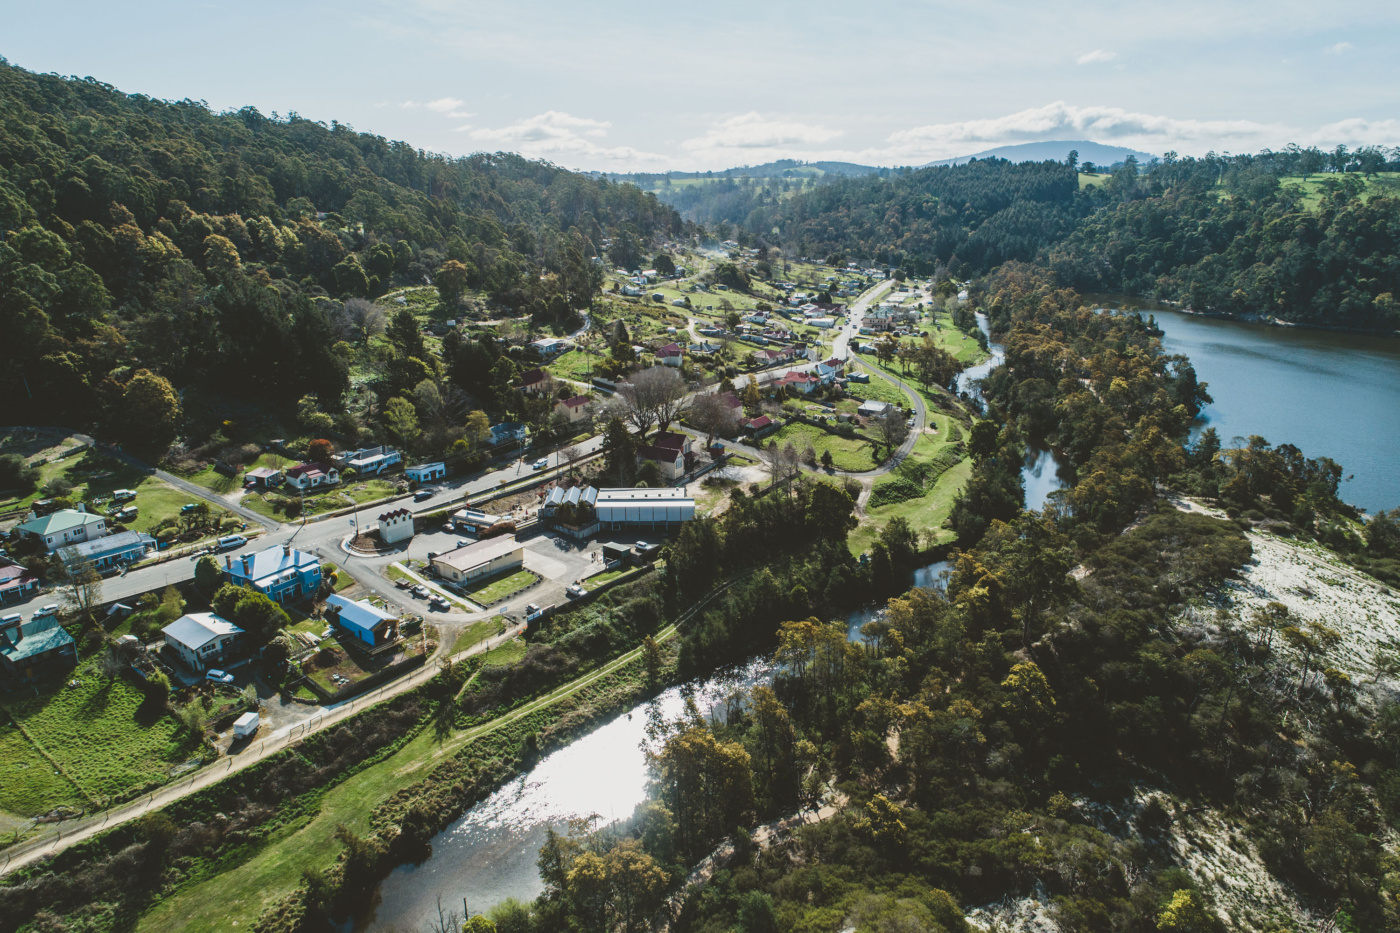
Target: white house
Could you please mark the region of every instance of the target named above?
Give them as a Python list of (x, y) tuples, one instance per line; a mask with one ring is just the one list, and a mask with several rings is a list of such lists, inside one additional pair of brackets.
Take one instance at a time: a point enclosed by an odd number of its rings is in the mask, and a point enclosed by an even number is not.
[(241, 629), (214, 613), (195, 613), (182, 616), (162, 630), (165, 644), (189, 667), (198, 673), (222, 663), (243, 633)]
[(656, 359), (661, 363), (668, 366), (678, 367), (682, 365), (683, 351), (679, 344), (673, 342), (659, 349), (656, 353)]
[(399, 452), (386, 446), (377, 446), (359, 450), (347, 451), (339, 455), (337, 462), (341, 469), (354, 468), (360, 475), (376, 475), (403, 461)]
[(412, 513), (404, 508), (400, 508), (378, 515), (378, 528), (381, 540), (387, 544), (394, 544), (410, 539), (414, 533), (414, 522)]
[(444, 462), (430, 462), (411, 466), (405, 468), (405, 474), (408, 479), (421, 483), (443, 478), (446, 474), (446, 468)]
[(17, 526), (16, 530), (23, 534), (41, 539), (49, 551), (102, 537), (110, 534), (105, 517), (87, 512), (81, 504), (78, 509), (61, 509), (45, 516), (33, 516), (27, 521)]
[(542, 338), (531, 343), (530, 346), (534, 347), (543, 358), (550, 358), (560, 355), (570, 349), (572, 345), (569, 341), (559, 338)]
[(299, 464), (285, 472), (285, 480), (287, 485), (300, 490), (307, 490), (327, 486), (337, 485), (340, 481), (340, 474), (336, 467), (329, 464), (312, 462)]
[(858, 409), (858, 414), (862, 417), (879, 417), (885, 414), (886, 411), (890, 409), (890, 403), (872, 399), (867, 399), (862, 402)]

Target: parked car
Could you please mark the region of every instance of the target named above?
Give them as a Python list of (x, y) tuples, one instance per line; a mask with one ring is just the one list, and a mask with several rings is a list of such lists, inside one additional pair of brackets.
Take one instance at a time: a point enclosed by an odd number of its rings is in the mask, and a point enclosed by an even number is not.
[(526, 623), (535, 621), (543, 617), (546, 613), (548, 607), (543, 607), (533, 604), (528, 604), (525, 608), (525, 619)]
[(247, 543), (247, 538), (241, 535), (234, 534), (221, 537), (217, 540), (217, 545), (220, 550), (225, 550), (240, 547)]
[(419, 584), (412, 587), (411, 591), (414, 596), (421, 598), (427, 598), (430, 592), (427, 587), (421, 584)]
[(580, 584), (576, 583), (566, 588), (567, 595), (572, 598), (577, 598), (586, 595), (588, 591)]
[(58, 615), (58, 606), (55, 604), (48, 604), (36, 610), (30, 618), (35, 619)]
[(206, 679), (213, 682), (223, 684), (232, 684), (235, 679), (233, 675), (219, 669), (211, 669), (206, 672)]
[(443, 612), (450, 608), (450, 603), (446, 598), (439, 594), (433, 593), (429, 599), (429, 607)]
[(403, 578), (394, 579), (395, 586), (400, 589), (407, 589), (412, 585), (411, 580)]
[(197, 507), (195, 503), (187, 503), (180, 508), (180, 514), (187, 514), (195, 510), (196, 506)]
[(436, 492), (436, 490), (425, 488), (421, 488), (414, 493), (413, 498), (413, 502), (422, 502), (433, 497)]
[(547, 469), (549, 465), (548, 458), (541, 458), (532, 463), (532, 468), (537, 471)]

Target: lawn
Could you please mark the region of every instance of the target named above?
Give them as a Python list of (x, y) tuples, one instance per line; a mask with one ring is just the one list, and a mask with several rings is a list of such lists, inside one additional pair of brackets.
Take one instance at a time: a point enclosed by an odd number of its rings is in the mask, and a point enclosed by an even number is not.
[(499, 575), (481, 582), (473, 582), (462, 586), (464, 595), (480, 605), (485, 605), (508, 597), (517, 593), (536, 582), (538, 578), (534, 573), (523, 569), (503, 575)]
[[(179, 517), (183, 505), (204, 501), (189, 493), (178, 489), (158, 479), (147, 478), (134, 488), (137, 493), (136, 499), (128, 504), (138, 506), (138, 515), (133, 521), (125, 523), (128, 529), (153, 534), (160, 523), (171, 517)], [(234, 513), (210, 504), (211, 521), (219, 521), (232, 517)]]
[(252, 469), (263, 467), (282, 469), (295, 465), (295, 461), (287, 457), (271, 452), (265, 452), (253, 461), (247, 464), (237, 473), (231, 476), (219, 472), (211, 465), (195, 473), (183, 476), (184, 479), (220, 494), (229, 494), (237, 491), (242, 485), (242, 473)]
[(75, 784), (57, 771), (7, 718), (0, 718), (0, 811), (26, 817), (39, 816), (58, 806), (84, 807), (87, 801)]
[[(306, 514), (315, 515), (355, 506), (385, 498), (395, 493), (397, 486), (388, 480), (374, 478), (366, 480), (348, 482), (324, 491), (317, 491), (304, 497)], [(289, 493), (279, 492), (250, 493), (244, 496), (241, 504), (266, 517), (281, 519), (285, 517), (286, 503), (296, 503), (299, 497), (293, 489)]]
[[(906, 393), (902, 392), (897, 385), (884, 379), (877, 373), (870, 373), (870, 383), (849, 382), (847, 388), (848, 393), (856, 399), (871, 399), (887, 402), (902, 407), (908, 407), (911, 403)], [(872, 366), (876, 365), (872, 358), (870, 362)]]
[[(929, 530), (936, 531), (936, 542), (943, 543), (952, 539), (952, 532), (942, 526), (949, 514), (957, 494), (971, 475), (970, 461), (965, 459), (943, 471), (922, 497), (891, 503), (867, 510), (866, 517), (850, 536), (848, 543), (852, 553), (858, 555), (870, 548), (887, 522), (894, 517), (903, 517), (913, 529), (922, 535)], [(928, 462), (946, 450), (951, 436), (952, 419), (937, 414), (929, 420), (939, 426), (939, 435), (922, 434), (916, 443), (913, 453), (906, 463)], [(900, 480), (900, 471), (876, 479), (873, 484), (875, 489)]]
[(333, 694), (346, 685), (332, 680), (331, 675), (336, 674), (346, 678), (350, 683), (354, 683), (368, 676), (372, 672), (360, 666), (353, 652), (341, 647), (335, 636), (322, 640), (316, 653), (302, 663), (302, 672), (327, 691)]
[(447, 656), (452, 656), (469, 649), (485, 639), (505, 631), (506, 625), (505, 620), (500, 615), (492, 619), (474, 622), (467, 625), (451, 646)]
[(819, 459), (824, 452), (830, 451), (835, 469), (855, 472), (867, 471), (879, 465), (872, 457), (873, 447), (865, 440), (858, 438), (846, 438), (825, 431), (815, 426), (802, 423), (790, 423), (765, 440), (776, 441), (780, 447), (791, 441), (800, 453), (810, 444), (815, 450)]
[(525, 655), (527, 646), (522, 638), (515, 637), (487, 652), (483, 657), (483, 666), (507, 666), (519, 662)]
[[(80, 686), (63, 686), (43, 696), (4, 704), (5, 710), (41, 748), (49, 753), (85, 797), (98, 801), (169, 780), (171, 769), (201, 754), (200, 742), (183, 733), (178, 722), (163, 709), (151, 704), (126, 675), (110, 680), (101, 673), (97, 658), (80, 663), (70, 678)], [(53, 805), (34, 797), (27, 802), (31, 811), (42, 812)], [(17, 803), (6, 798), (8, 788), (0, 786), (0, 806), (11, 810)], [(64, 793), (62, 803), (71, 797), (71, 790)]]

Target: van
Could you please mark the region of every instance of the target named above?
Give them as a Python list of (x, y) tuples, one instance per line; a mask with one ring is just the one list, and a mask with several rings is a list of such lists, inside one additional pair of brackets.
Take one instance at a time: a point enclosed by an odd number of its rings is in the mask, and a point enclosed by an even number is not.
[(217, 540), (217, 545), (220, 550), (226, 550), (239, 547), (248, 542), (247, 539), (241, 535), (234, 534), (221, 537)]
[(117, 503), (125, 502), (136, 498), (137, 494), (135, 490), (127, 489), (115, 489), (112, 494), (113, 501)]
[(36, 619), (41, 618), (55, 616), (58, 614), (58, 606), (54, 604), (50, 604), (42, 607), (34, 612), (32, 618)]
[(127, 506), (113, 513), (113, 517), (116, 521), (123, 522), (127, 522), (135, 519), (139, 513), (139, 508), (136, 506)]
[(11, 626), (18, 625), (22, 623), (23, 618), (21, 614), (17, 613), (0, 617), (0, 631)]

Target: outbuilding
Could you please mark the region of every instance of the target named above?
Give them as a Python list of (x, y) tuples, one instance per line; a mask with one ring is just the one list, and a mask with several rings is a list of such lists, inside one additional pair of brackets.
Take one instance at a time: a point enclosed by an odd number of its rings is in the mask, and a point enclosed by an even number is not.
[(357, 642), (369, 647), (379, 647), (396, 639), (398, 635), (398, 617), (364, 600), (353, 601), (334, 593), (326, 599), (326, 613), (329, 620)]
[(394, 544), (411, 539), (414, 533), (414, 522), (413, 515), (408, 509), (399, 508), (378, 515), (378, 527), (380, 538), (385, 544)]

